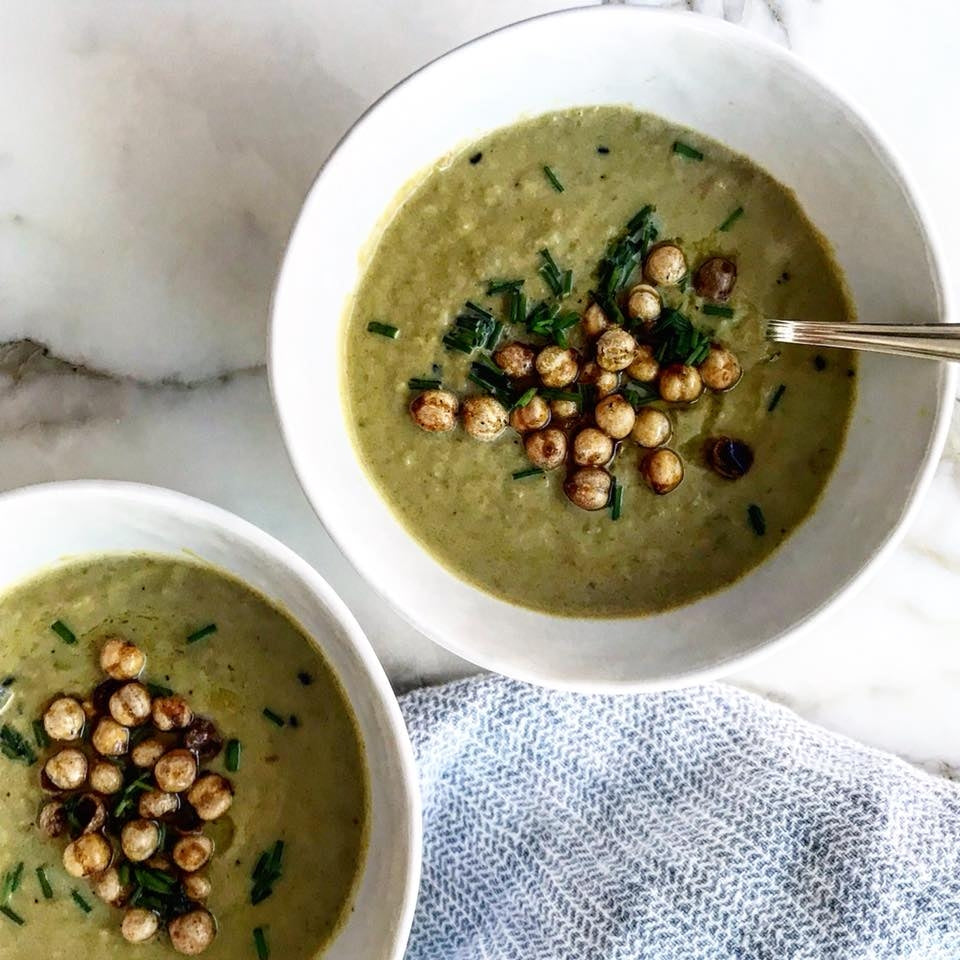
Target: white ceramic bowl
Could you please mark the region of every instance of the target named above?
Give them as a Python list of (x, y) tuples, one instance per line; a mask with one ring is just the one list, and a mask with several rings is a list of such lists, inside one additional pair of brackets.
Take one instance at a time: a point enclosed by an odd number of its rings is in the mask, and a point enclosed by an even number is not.
[(141, 551), (177, 555), (185, 551), (237, 576), (286, 609), (315, 641), (342, 684), (354, 709), (366, 751), (371, 790), (371, 822), (369, 851), (356, 890), (353, 911), (323, 956), (324, 960), (400, 960), (404, 953), (419, 885), (421, 838), (419, 797), (411, 748), (397, 703), (377, 658), (353, 616), (325, 581), (301, 558), (259, 529), (229, 513), (201, 501), (158, 488), (126, 483), (82, 481), (34, 486), (0, 496), (0, 528), (5, 532), (0, 553), (0, 584), (2, 588), (71, 556), (112, 551)]
[(848, 441), (818, 509), (771, 558), (733, 586), (681, 608), (642, 619), (607, 621), (554, 618), (509, 605), (475, 590), (438, 565), (400, 526), (361, 469), (346, 429), (340, 394), (341, 318), (359, 276), (364, 248), (381, 227), (384, 210), (412, 176), (458, 145), (524, 116), (579, 105), (626, 103), (695, 128), (750, 156), (796, 192), (808, 215), (833, 244), (862, 318), (883, 323), (947, 321), (944, 277), (927, 224), (902, 170), (880, 138), (845, 101), (792, 55), (728, 24), (703, 17), (617, 5), (547, 15), (485, 36), (435, 61), (393, 89), (361, 118), (332, 154), (310, 192), (290, 241), (274, 298), (271, 368), (274, 395), (291, 457), (306, 493), (332, 536), (369, 583), (430, 638), (480, 665), (533, 682), (595, 691), (655, 688), (716, 676), (792, 633), (838, 601), (895, 541), (935, 468), (945, 434), (954, 379), (945, 366), (864, 355)]

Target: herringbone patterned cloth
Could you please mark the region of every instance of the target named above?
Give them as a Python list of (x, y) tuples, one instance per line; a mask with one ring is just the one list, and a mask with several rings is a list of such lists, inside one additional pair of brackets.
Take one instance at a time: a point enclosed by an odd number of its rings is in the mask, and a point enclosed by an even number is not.
[(899, 761), (808, 724), (785, 709), (721, 684), (637, 697), (582, 696), (549, 691), (487, 676), (411, 693), (401, 700), (417, 757), (424, 802), (425, 850), (420, 900), (407, 960), (928, 960), (960, 959), (960, 789)]

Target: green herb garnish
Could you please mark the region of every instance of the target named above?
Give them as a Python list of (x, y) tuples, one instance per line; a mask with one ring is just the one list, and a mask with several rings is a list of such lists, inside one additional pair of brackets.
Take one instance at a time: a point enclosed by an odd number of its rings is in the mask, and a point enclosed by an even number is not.
[(490, 312), (470, 301), (467, 301), (460, 315), (455, 318), (454, 325), (444, 336), (442, 342), (446, 348), (468, 354), (475, 349), (485, 346), (499, 336), (498, 323)]
[(729, 318), (734, 317), (734, 310), (730, 307), (707, 303), (702, 306), (702, 311), (705, 315)]
[(519, 396), (513, 405), (512, 409), (522, 408), (528, 405), (536, 394), (538, 389), (535, 387), (530, 387)]
[(120, 819), (124, 817), (133, 806), (137, 798), (137, 794), (151, 789), (149, 780), (150, 774), (146, 772), (125, 786), (117, 803), (114, 808), (113, 814), (115, 818)]
[(23, 926), (25, 923), (24, 919), (11, 908), (5, 904), (0, 906), (0, 912), (19, 926)]
[(377, 334), (390, 339), (398, 339), (400, 331), (397, 327), (377, 321), (370, 321), (367, 326), (367, 331), (373, 333)]
[(217, 632), (217, 625), (214, 623), (210, 623), (200, 628), (187, 636), (186, 641), (189, 645), (195, 643)]
[(46, 875), (45, 868), (44, 866), (38, 866), (35, 872), (43, 895), (45, 899), (52, 899), (54, 895), (53, 890)]
[(744, 208), (739, 206), (722, 222), (718, 228), (719, 231), (724, 232), (728, 231), (733, 225), (744, 213)]
[(487, 357), (483, 356), (480, 360), (472, 363), (467, 379), (502, 402), (507, 406), (512, 406), (514, 399), (514, 394), (511, 380)]
[(412, 390), (422, 390), (439, 389), (441, 386), (441, 380), (437, 379), (415, 378), (411, 378), (408, 382), (408, 388)]
[(560, 193), (564, 192), (564, 187), (550, 166), (544, 164), (543, 171), (547, 179), (556, 191), (556, 192)]
[(681, 141), (674, 141), (672, 147), (672, 152), (688, 159), (699, 161), (703, 160), (704, 154), (695, 148)]
[(132, 872), (136, 882), (142, 889), (165, 895), (172, 893), (177, 885), (176, 878), (162, 871), (140, 867), (134, 867)]
[(76, 904), (85, 914), (89, 914), (92, 911), (92, 907), (78, 891), (75, 889), (71, 891), (71, 897)]
[(541, 476), (545, 475), (545, 471), (541, 468), (537, 467), (534, 467), (512, 472), (512, 479), (517, 480), (535, 476)]
[(21, 734), (10, 725), (4, 724), (0, 729), (0, 753), (10, 759), (22, 761), (29, 766), (36, 762), (36, 756), (29, 744)]
[(226, 752), (225, 766), (228, 771), (234, 773), (238, 771), (240, 765), (241, 751), (241, 742), (235, 738), (228, 741)]
[(624, 318), (616, 302), (616, 296), (627, 284), (635, 269), (660, 234), (654, 219), (655, 207), (648, 204), (641, 208), (627, 224), (625, 234), (610, 244), (597, 269), (598, 289), (592, 295), (612, 323), (623, 324)]
[(766, 530), (766, 521), (763, 513), (760, 507), (755, 504), (750, 504), (747, 511), (749, 523), (757, 536), (761, 536), (765, 534)]
[(57, 634), (63, 641), (69, 645), (74, 645), (77, 641), (77, 637), (69, 627), (62, 621), (58, 619), (51, 626), (51, 630)]
[(554, 295), (560, 297), (565, 296), (564, 290), (567, 285), (572, 289), (572, 270), (562, 271), (559, 267), (547, 248), (543, 248), (538, 252), (543, 261), (538, 271), (541, 276)]
[(164, 686), (152, 683), (147, 683), (146, 685), (149, 692), (153, 698), (166, 697), (173, 695), (173, 689)]
[(258, 960), (269, 960), (270, 954), (270, 950), (266, 938), (264, 927), (256, 927), (253, 932), (253, 936), (255, 947), (257, 952)]
[(615, 521), (619, 519), (622, 513), (623, 495), (623, 487), (619, 482), (616, 477), (613, 476), (609, 503), (611, 514), (611, 520)]
[(660, 399), (659, 392), (644, 384), (632, 383), (620, 390), (621, 395), (636, 409), (646, 404)]
[(524, 284), (524, 279), (515, 279), (513, 280), (489, 280), (487, 284), (486, 292), (488, 296), (491, 296), (503, 293), (514, 293), (520, 290)]
[(780, 402), (786, 389), (786, 385), (781, 383), (776, 389), (773, 394), (767, 408), (767, 412), (773, 412)]
[(282, 862), (285, 843), (281, 840), (277, 840), (272, 849), (261, 854), (252, 876), (253, 884), (251, 895), (251, 902), (254, 906), (266, 899), (272, 894), (274, 885), (282, 875)]
[(693, 365), (702, 361), (709, 354), (710, 344), (710, 337), (702, 331), (697, 330), (686, 316), (672, 308), (666, 306), (652, 328), (651, 336), (657, 361), (662, 364), (678, 363)]
[(582, 409), (583, 395), (580, 391), (572, 391), (550, 388), (541, 388), (539, 392), (542, 397), (547, 400), (568, 401), (576, 403), (578, 407), (578, 410)]
[(44, 749), (51, 744), (43, 724), (41, 720), (33, 720), (32, 727), (35, 741), (39, 749)]
[(521, 325), (526, 321), (527, 304), (526, 295), (519, 289), (512, 292), (509, 303), (509, 319), (512, 324), (517, 325)]
[(22, 878), (24, 867), (24, 863), (21, 861), (4, 875), (2, 886), (0, 886), (0, 903), (6, 903), (14, 892), (19, 888)]
[(278, 727), (284, 727), (286, 723), (285, 719), (267, 707), (262, 710), (263, 715)]

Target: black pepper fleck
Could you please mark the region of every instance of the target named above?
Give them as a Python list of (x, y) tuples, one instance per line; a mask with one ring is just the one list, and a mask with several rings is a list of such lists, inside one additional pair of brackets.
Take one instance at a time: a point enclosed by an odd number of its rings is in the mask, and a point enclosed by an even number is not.
[(469, 158), (469, 162), (473, 165), (477, 164), (481, 161), (483, 156), (482, 152), (478, 152)]
[(597, 153), (602, 155), (606, 155), (610, 153), (610, 149), (607, 147), (602, 145), (597, 147)]
[(297, 675), (298, 680), (302, 685), (307, 686), (311, 685), (313, 681), (312, 675), (306, 671), (300, 671)]
[(855, 372), (853, 368), (848, 368), (847, 372), (847, 376), (851, 378), (855, 376)]
[(289, 725), (293, 728), (299, 728), (300, 724), (299, 718), (295, 715), (290, 715), (289, 720)]
[(818, 354), (813, 359), (813, 364), (815, 368), (819, 373), (826, 369), (827, 365), (827, 361), (823, 356)]

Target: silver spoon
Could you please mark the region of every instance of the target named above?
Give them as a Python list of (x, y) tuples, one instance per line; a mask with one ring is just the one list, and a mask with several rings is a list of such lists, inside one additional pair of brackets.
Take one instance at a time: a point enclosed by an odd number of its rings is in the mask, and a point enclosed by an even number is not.
[(901, 325), (845, 323), (773, 319), (767, 321), (766, 336), (769, 340), (813, 346), (842, 348), (896, 355), (960, 361), (960, 324), (934, 325)]

